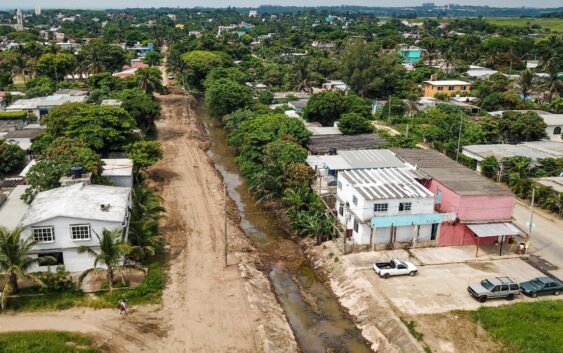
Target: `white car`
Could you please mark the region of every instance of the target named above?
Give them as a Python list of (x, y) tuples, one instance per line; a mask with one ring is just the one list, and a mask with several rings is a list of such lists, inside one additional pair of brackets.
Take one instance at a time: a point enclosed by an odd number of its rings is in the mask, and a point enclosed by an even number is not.
[(379, 276), (387, 279), (391, 276), (403, 275), (407, 275), (414, 276), (417, 274), (417, 267), (410, 262), (404, 261), (398, 259), (394, 259), (389, 262), (374, 263), (373, 268), (374, 270)]

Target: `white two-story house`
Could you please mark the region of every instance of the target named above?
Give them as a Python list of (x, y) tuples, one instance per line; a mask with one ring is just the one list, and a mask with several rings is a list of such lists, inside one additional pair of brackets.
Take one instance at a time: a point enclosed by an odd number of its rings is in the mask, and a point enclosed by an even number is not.
[[(23, 237), (33, 237), (36, 243), (30, 256), (53, 256), (57, 261), (57, 265), (64, 265), (68, 272), (80, 272), (93, 267), (94, 258), (86, 253), (78, 254), (78, 248), (82, 246), (88, 246), (98, 253), (99, 249), (99, 244), (96, 234), (102, 235), (103, 229), (114, 230), (118, 229), (122, 233), (123, 241), (127, 239), (129, 226), (130, 206), (131, 202), (130, 188), (98, 185), (87, 185), (83, 183), (77, 183), (72, 185), (41, 192), (37, 195), (17, 225), (24, 228)], [(36, 265), (30, 271), (45, 271), (50, 267), (47, 265), (42, 266)]]
[(442, 214), (434, 212), (435, 199), (433, 194), (416, 180), (408, 168), (382, 168), (378, 169), (349, 170), (339, 173), (337, 181), (337, 197), (336, 208), (339, 221), (349, 233), (354, 244), (376, 246), (380, 247), (392, 243), (404, 243), (416, 241), (430, 241), (436, 239), (439, 225), (442, 221)]

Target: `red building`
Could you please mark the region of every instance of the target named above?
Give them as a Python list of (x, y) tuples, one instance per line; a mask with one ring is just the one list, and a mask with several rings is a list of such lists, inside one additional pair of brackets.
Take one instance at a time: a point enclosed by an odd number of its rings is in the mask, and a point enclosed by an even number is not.
[(490, 180), (463, 166), (434, 150), (404, 149), (393, 149), (397, 156), (406, 162), (416, 167), (427, 176), (422, 182), (436, 197), (436, 210), (440, 212), (455, 213), (457, 219), (453, 222), (445, 222), (440, 225), (439, 236), (437, 240), (437, 245), (444, 246), (457, 246), (477, 244), (492, 244), (497, 241), (507, 240), (509, 236), (520, 234), (518, 230), (511, 222), (515, 197), (513, 193)]

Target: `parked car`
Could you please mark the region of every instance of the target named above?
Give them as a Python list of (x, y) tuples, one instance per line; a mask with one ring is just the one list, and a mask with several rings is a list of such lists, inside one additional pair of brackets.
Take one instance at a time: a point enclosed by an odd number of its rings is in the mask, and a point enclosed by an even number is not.
[(514, 282), (508, 277), (498, 277), (490, 279), (486, 279), (477, 284), (470, 285), (467, 289), (471, 296), (472, 296), (482, 303), (491, 298), (504, 298), (511, 300), (515, 298), (515, 296), (520, 294), (520, 288), (518, 284)]
[(529, 281), (520, 283), (521, 292), (525, 294), (535, 298), (539, 295), (546, 294), (550, 294), (559, 295), (563, 290), (563, 283), (555, 279), (547, 277), (539, 277), (533, 279)]
[(388, 279), (390, 276), (403, 275), (409, 274), (408, 275), (412, 276), (416, 275), (417, 271), (417, 267), (413, 264), (406, 261), (402, 261), (398, 259), (393, 259), (389, 262), (374, 263), (373, 268), (374, 270), (379, 276)]

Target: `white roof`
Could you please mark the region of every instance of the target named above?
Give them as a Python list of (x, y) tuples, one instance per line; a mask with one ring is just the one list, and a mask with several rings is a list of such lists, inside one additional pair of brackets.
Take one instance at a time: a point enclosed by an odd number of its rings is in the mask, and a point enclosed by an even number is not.
[(351, 185), (355, 191), (367, 200), (398, 199), (425, 198), (433, 198), (434, 196), (431, 192), (415, 180), (408, 171), (398, 168), (384, 168), (378, 169), (352, 170), (340, 172), (338, 178), (342, 182)]
[(519, 235), (520, 231), (511, 223), (484, 223), (480, 224), (467, 224), (467, 227), (478, 237), (489, 237), (498, 236), (515, 235)]
[(340, 135), (342, 134), (340, 130), (336, 127), (329, 127), (307, 126), (306, 129), (312, 133), (314, 135)]
[(3, 226), (11, 230), (15, 228), (18, 224), (30, 206), (20, 198), (28, 187), (28, 185), (17, 185), (8, 196), (6, 201), (0, 206), (0, 226)]
[(498, 72), (498, 71), (490, 69), (482, 68), (478, 69), (469, 69), (466, 74), (469, 76), (474, 77), (480, 77), (489, 76), (494, 74)]
[(563, 114), (539, 114), (539, 115), (544, 121), (548, 126), (563, 126)]
[(432, 85), (454, 85), (452, 86), (459, 85), (471, 85), (471, 83), (463, 81), (457, 80), (441, 80), (437, 81), (423, 81)]
[(5, 109), (10, 110), (21, 110), (36, 109), (41, 106), (57, 106), (62, 105), (69, 102), (85, 102), (88, 96), (80, 96), (58, 95), (52, 95), (52, 96), (32, 98), (30, 99), (21, 99), (17, 100), (12, 104)]
[[(20, 222), (20, 226), (29, 226), (47, 220), (58, 217), (63, 217), (104, 221), (113, 222), (123, 222), (128, 211), (130, 192), (130, 188), (98, 185), (86, 185), (82, 182), (68, 186), (54, 189), (38, 193)], [(103, 204), (110, 204), (109, 211), (103, 211), (100, 206)]]
[(133, 160), (126, 158), (118, 158), (114, 159), (100, 159), (104, 164), (103, 169), (102, 176), (108, 176), (106, 177), (117, 176), (131, 176), (133, 168)]

